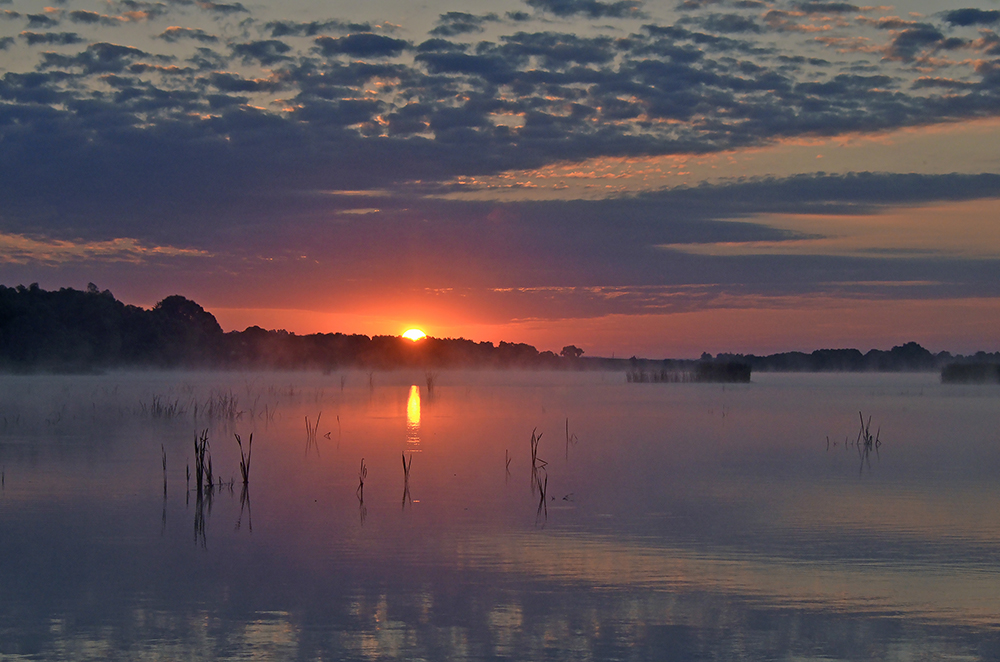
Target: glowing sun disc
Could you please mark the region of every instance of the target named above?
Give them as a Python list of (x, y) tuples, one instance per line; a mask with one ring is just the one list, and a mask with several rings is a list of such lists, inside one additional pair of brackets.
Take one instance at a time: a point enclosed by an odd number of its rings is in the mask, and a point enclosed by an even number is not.
[(417, 341), (422, 339), (426, 337), (426, 334), (422, 331), (416, 328), (405, 331), (401, 336), (412, 341)]

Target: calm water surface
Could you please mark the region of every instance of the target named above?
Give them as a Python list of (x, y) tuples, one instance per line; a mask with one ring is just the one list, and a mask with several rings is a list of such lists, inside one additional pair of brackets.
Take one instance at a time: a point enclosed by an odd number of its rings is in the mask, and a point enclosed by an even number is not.
[[(751, 385), (629, 384), (618, 374), (440, 372), (430, 388), (424, 373), (255, 374), (167, 373), (0, 378), (0, 660), (350, 659), (680, 659), (911, 660), (1000, 659), (1000, 386), (941, 386), (936, 375), (755, 375)], [(213, 472), (228, 484), (198, 497), (194, 487), (194, 437), (207, 429)], [(236, 433), (245, 441), (254, 434), (249, 489), (242, 495)], [(861, 411), (880, 441), (867, 456), (856, 446)], [(542, 435), (532, 462), (531, 434)]]

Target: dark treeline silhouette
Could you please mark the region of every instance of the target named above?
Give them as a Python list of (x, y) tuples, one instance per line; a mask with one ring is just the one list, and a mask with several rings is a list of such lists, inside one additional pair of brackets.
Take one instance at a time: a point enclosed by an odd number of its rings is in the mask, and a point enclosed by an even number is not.
[(720, 353), (715, 360), (720, 361), (733, 361), (748, 364), (754, 372), (780, 371), (785, 372), (827, 372), (831, 371), (868, 372), (935, 371), (953, 364), (979, 364), (1000, 363), (1000, 352), (990, 353), (981, 351), (970, 356), (954, 355), (945, 351), (934, 354), (915, 342), (909, 342), (886, 351), (873, 349), (864, 354), (856, 349), (820, 349), (811, 353), (789, 352), (762, 356)]
[(385, 369), (413, 367), (542, 368), (549, 369), (610, 370), (661, 376), (648, 381), (683, 381), (666, 373), (690, 373), (690, 381), (746, 380), (750, 371), (878, 371), (935, 370), (951, 364), (1000, 364), (1000, 353), (956, 356), (943, 352), (935, 355), (913, 342), (886, 351), (818, 350), (810, 354), (793, 352), (763, 356), (733, 354), (705, 355), (699, 360), (614, 359), (582, 356), (584, 350), (569, 344), (558, 354), (521, 343), (474, 342), (470, 340), (427, 338), (416, 343), (397, 336), (346, 335), (341, 333), (302, 335), (252, 326), (241, 332), (224, 332), (213, 315), (193, 301), (177, 295), (167, 297), (148, 310), (120, 302), (107, 290), (101, 291), (91, 283), (84, 292), (68, 288), (47, 292), (36, 285), (0, 288), (0, 370), (8, 372), (87, 372), (115, 368), (201, 368), (308, 369), (331, 370), (345, 368)]
[(469, 340), (427, 338), (416, 343), (396, 336), (347, 335), (340, 333), (299, 335), (280, 330), (270, 331), (254, 326), (242, 332), (224, 332), (213, 315), (194, 302), (178, 295), (167, 297), (148, 310), (117, 301), (109, 290), (101, 291), (91, 283), (85, 292), (67, 288), (49, 292), (35, 285), (12, 288), (0, 286), (0, 370), (11, 372), (51, 371), (56, 372), (86, 372), (109, 368), (244, 368), (307, 369), (431, 367), (520, 367), (553, 368), (574, 366), (583, 350), (567, 345), (561, 356), (520, 343), (473, 342)]

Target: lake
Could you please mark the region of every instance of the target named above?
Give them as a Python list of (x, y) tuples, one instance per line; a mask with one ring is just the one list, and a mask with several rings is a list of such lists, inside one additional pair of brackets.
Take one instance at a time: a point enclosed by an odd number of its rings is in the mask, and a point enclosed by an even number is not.
[[(1000, 385), (941, 385), (937, 374), (754, 374), (752, 384), (627, 384), (623, 373), (445, 372), (434, 373), (125, 373), (96, 376), (0, 376), (0, 660), (450, 659), (649, 660), (893, 660), (1000, 659)], [(195, 440), (206, 433), (214, 485), (196, 493)], [(248, 486), (243, 490), (237, 434), (245, 448), (253, 434)]]

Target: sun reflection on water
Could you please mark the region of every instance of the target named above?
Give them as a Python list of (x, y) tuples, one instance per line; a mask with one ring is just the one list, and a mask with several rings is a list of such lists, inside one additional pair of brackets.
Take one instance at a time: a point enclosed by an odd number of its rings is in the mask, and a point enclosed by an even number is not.
[(421, 410), (420, 391), (418, 385), (411, 385), (407, 402), (406, 427), (407, 449), (413, 451), (420, 451), (420, 428)]

